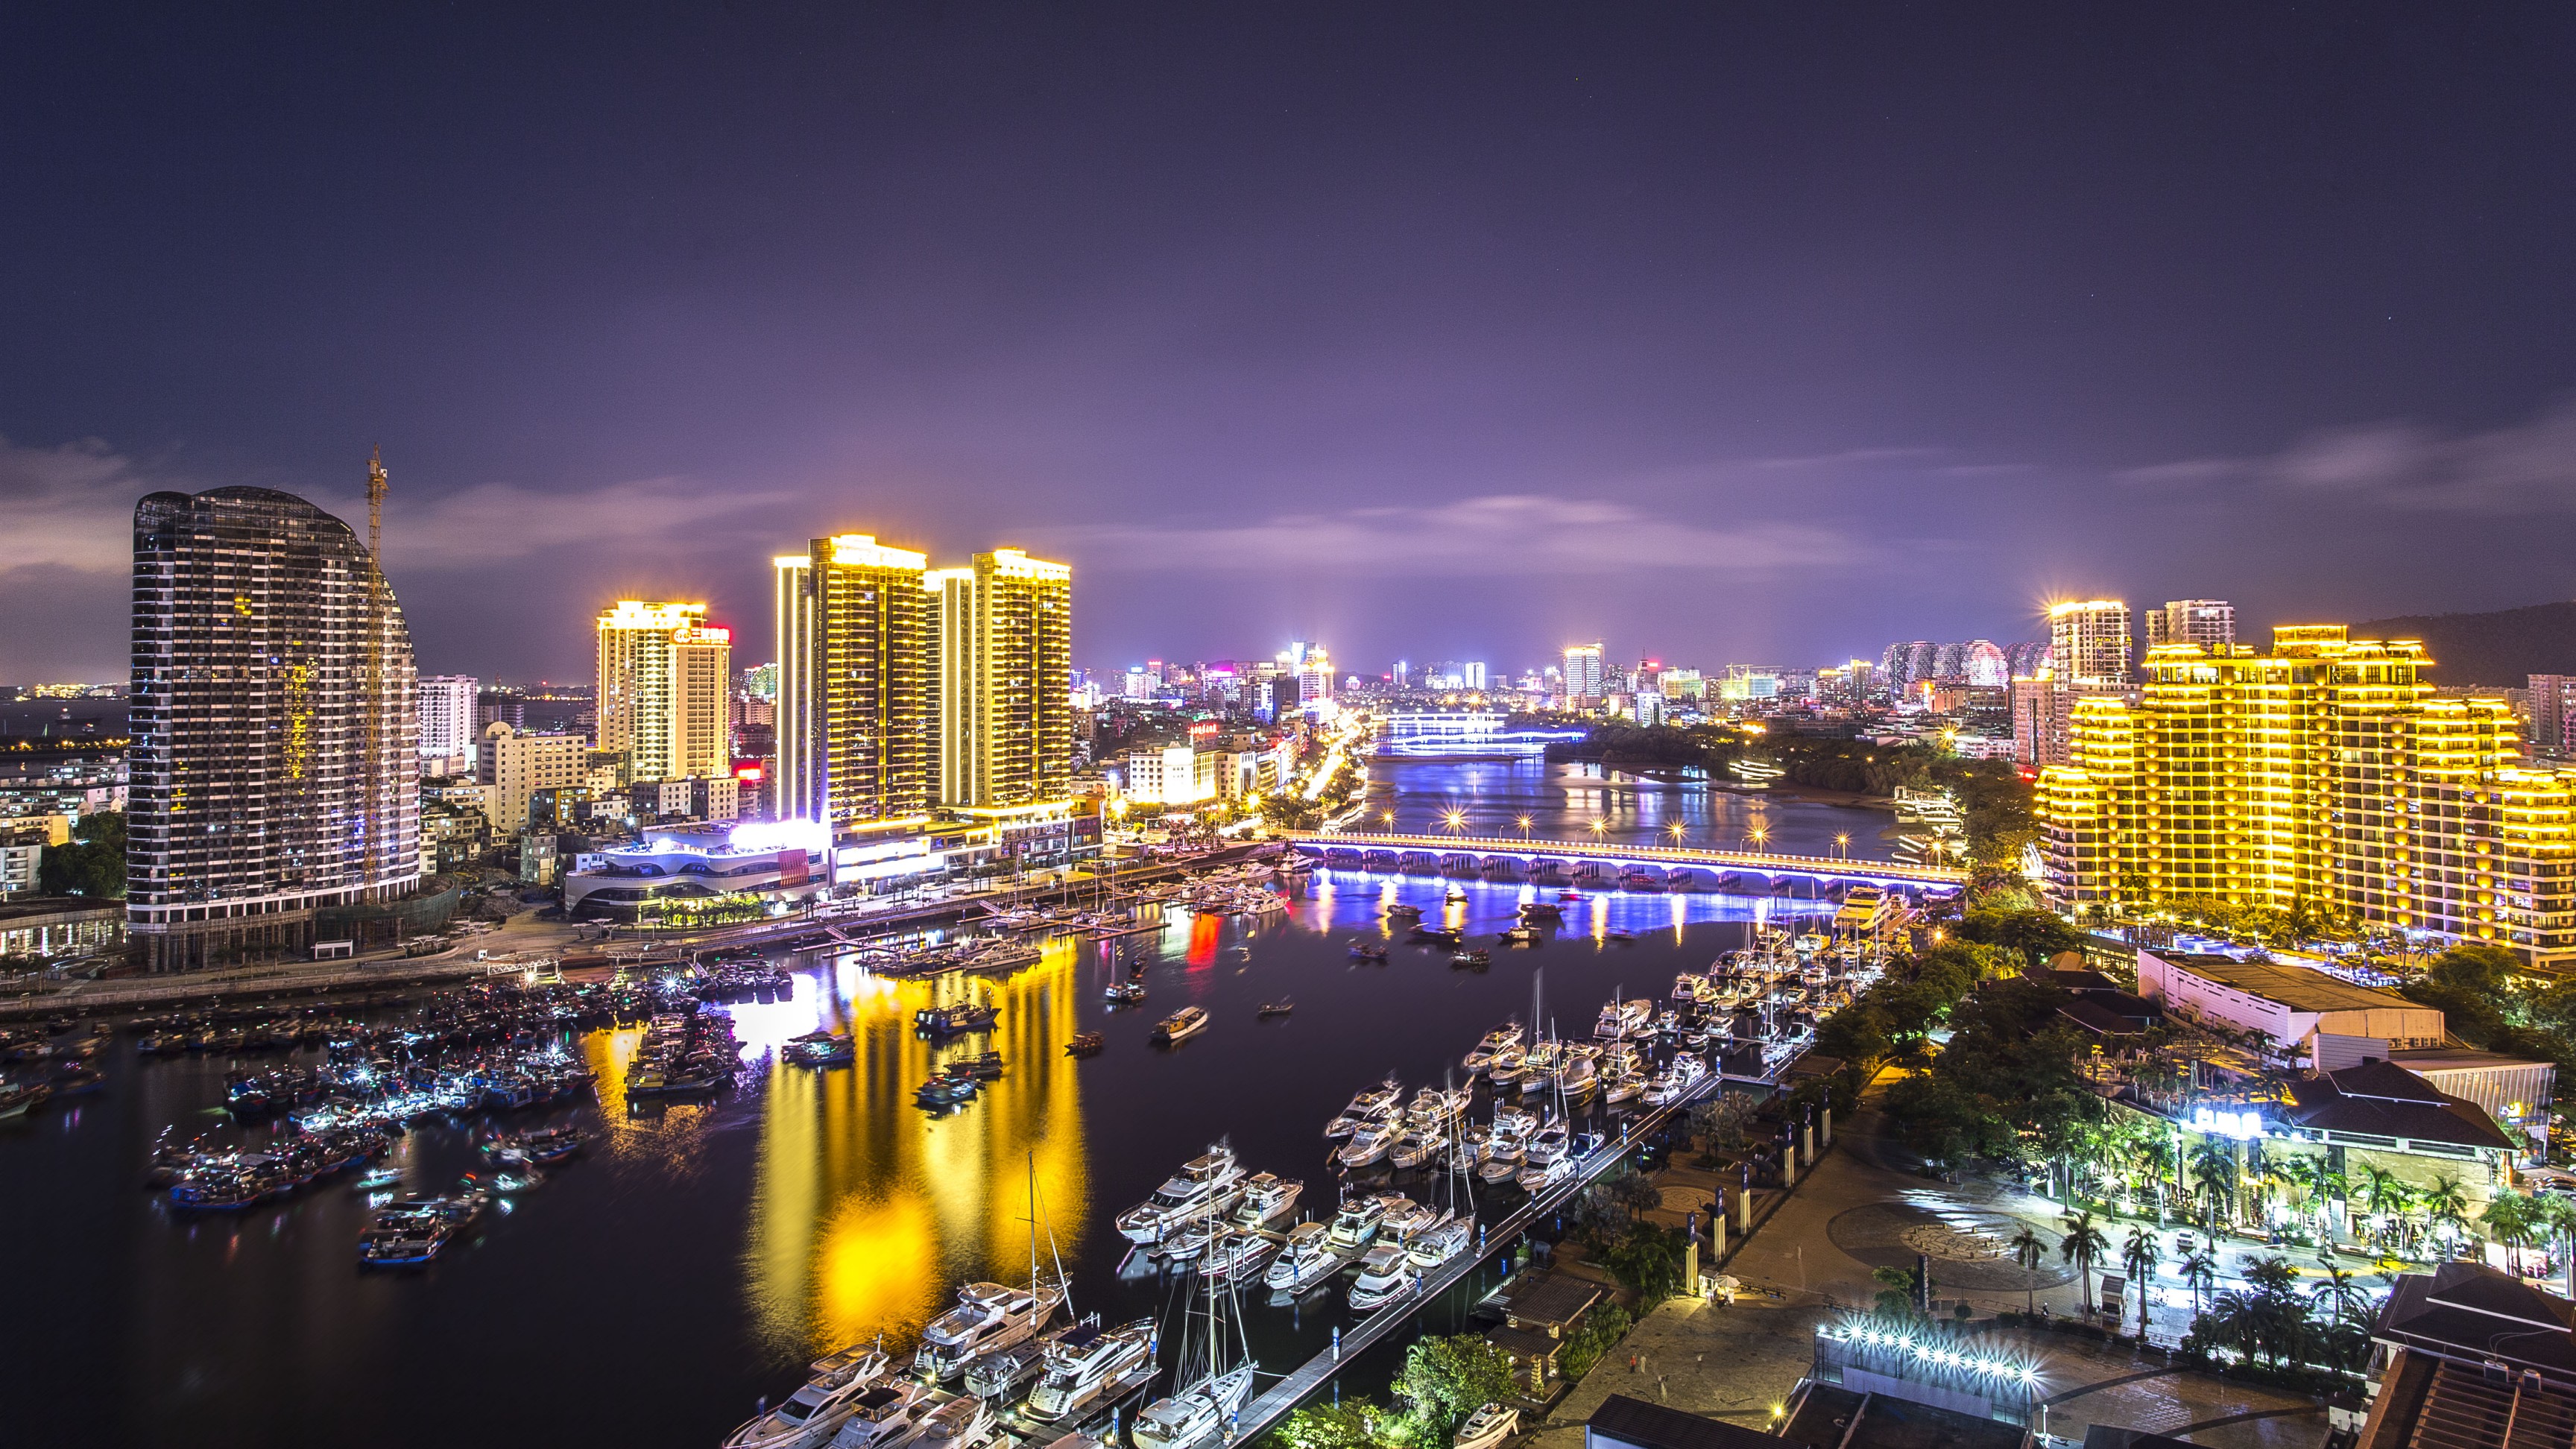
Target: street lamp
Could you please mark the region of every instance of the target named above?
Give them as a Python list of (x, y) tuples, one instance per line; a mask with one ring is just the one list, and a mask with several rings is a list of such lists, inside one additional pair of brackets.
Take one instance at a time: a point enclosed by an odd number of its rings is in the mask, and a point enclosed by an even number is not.
[(1686, 827), (1683, 822), (1675, 821), (1667, 827), (1667, 832), (1671, 837), (1676, 848), (1680, 846), (1686, 834)]
[(1444, 828), (1455, 833), (1462, 828), (1464, 816), (1462, 810), (1453, 809), (1443, 813)]
[(1848, 834), (1839, 834), (1835, 837), (1837, 848), (1837, 858), (1848, 858), (1848, 847), (1850, 838)]
[(1524, 815), (1516, 818), (1516, 823), (1526, 842), (1531, 831), (1533, 822), (1531, 817)]
[(1596, 818), (1590, 824), (1590, 830), (1597, 838), (1603, 836), (1606, 831), (1606, 819)]

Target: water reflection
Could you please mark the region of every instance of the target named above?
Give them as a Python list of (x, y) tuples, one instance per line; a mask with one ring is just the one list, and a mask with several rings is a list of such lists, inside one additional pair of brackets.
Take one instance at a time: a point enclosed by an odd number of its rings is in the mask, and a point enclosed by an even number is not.
[[(805, 1357), (882, 1334), (901, 1341), (938, 1312), (951, 1284), (963, 1279), (1027, 1273), (1031, 1185), (1071, 1265), (1090, 1203), (1077, 1072), (1060, 1045), (1078, 1030), (1074, 1005), (1097, 945), (1065, 938), (1049, 943), (1039, 964), (1004, 979), (891, 980), (846, 962), (800, 978), (796, 1002), (736, 1010), (745, 1051), (774, 1055), (778, 1044), (824, 1023), (855, 1035), (857, 1065), (823, 1072), (777, 1066), (767, 1078), (744, 1264), (748, 1305), (763, 1337), (783, 1352)], [(988, 1049), (1002, 1053), (1007, 1072), (960, 1109), (939, 1116), (909, 1106), (912, 1091), (951, 1055)], [(969, 999), (990, 1001), (1001, 1013), (994, 1033), (941, 1045), (914, 1034), (914, 1014), (921, 1008)]]

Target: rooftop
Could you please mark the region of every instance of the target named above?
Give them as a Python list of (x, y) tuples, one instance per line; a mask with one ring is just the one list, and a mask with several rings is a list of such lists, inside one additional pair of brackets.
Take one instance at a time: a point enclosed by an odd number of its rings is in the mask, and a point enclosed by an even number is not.
[(2020, 1449), (2027, 1436), (2021, 1427), (1921, 1403), (1819, 1383), (1810, 1383), (1800, 1396), (1778, 1439), (1815, 1449)]
[(1649, 1449), (1783, 1449), (1782, 1440), (1761, 1432), (1613, 1393), (1594, 1411), (1586, 1425), (1587, 1445), (1599, 1437)]
[(2370, 1062), (2338, 1071), (2306, 1074), (2291, 1088), (2284, 1114), (2301, 1126), (2324, 1131), (2443, 1143), (2476, 1148), (2509, 1150), (2515, 1145), (2481, 1107), (2443, 1092), (2409, 1070), (2390, 1062)]
[(2378, 1010), (2391, 1008), (2432, 1010), (2395, 994), (2354, 985), (2313, 970), (2280, 964), (2248, 962), (2215, 953), (2143, 953), (2191, 974), (2298, 1011)]

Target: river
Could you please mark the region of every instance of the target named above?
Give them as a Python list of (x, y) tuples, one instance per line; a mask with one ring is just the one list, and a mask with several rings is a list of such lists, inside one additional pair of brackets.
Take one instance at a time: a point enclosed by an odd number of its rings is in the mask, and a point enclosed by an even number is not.
[[(996, 983), (885, 981), (845, 961), (802, 959), (793, 1001), (731, 1006), (754, 1068), (718, 1102), (629, 1113), (615, 1085), (635, 1030), (588, 1031), (577, 1044), (601, 1071), (599, 1101), (565, 1115), (593, 1132), (591, 1147), (425, 1273), (361, 1274), (353, 1260), (368, 1203), (330, 1182), (234, 1217), (183, 1217), (140, 1182), (156, 1134), (227, 1131), (220, 1056), (141, 1060), (118, 1038), (106, 1093), (49, 1106), (0, 1132), (0, 1400), (10, 1441), (150, 1446), (580, 1444), (709, 1449), (763, 1397), (784, 1395), (817, 1353), (883, 1333), (898, 1341), (941, 1308), (958, 1281), (1027, 1274), (1030, 1201), (1072, 1278), (1075, 1307), (1113, 1323), (1168, 1309), (1175, 1283), (1130, 1260), (1109, 1220), (1209, 1143), (1227, 1137), (1250, 1168), (1305, 1180), (1309, 1211), (1328, 1213), (1334, 1189), (1320, 1127), (1355, 1091), (1392, 1071), (1412, 1085), (1441, 1079), (1482, 1032), (1533, 1003), (1578, 1035), (1612, 992), (1663, 997), (1674, 975), (1741, 941), (1745, 921), (1793, 902), (1600, 891), (1570, 910), (1562, 936), (1473, 971), (1401, 944), (1385, 966), (1350, 962), (1349, 939), (1380, 934), (1389, 897), (1444, 910), (1435, 880), (1322, 871), (1290, 913), (1257, 921), (1178, 917), (1162, 932), (1102, 943), (1056, 942), (1038, 965)], [(1886, 816), (1538, 763), (1376, 762), (1371, 803), (1426, 831), (1455, 809), (1471, 833), (1614, 831), (1659, 840), (1676, 820), (1697, 840), (1734, 842), (1759, 820), (1773, 849), (1883, 856)], [(995, 1000), (1007, 1076), (950, 1116), (924, 1113), (910, 1093), (947, 1052), (910, 1033), (913, 1011), (973, 991)], [(1277, 1308), (1255, 1287), (1244, 1302), (1255, 1350), (1274, 1373), (1323, 1348), (1350, 1312), (1333, 1296)], [(481, 1166), (464, 1127), (418, 1128), (395, 1151), (411, 1188), (436, 1189)], [(856, 1066), (821, 1073), (768, 1067), (774, 1045), (825, 1022), (850, 1027), (863, 1043)], [(1451, 917), (1480, 935), (1507, 926), (1525, 887), (1471, 882)], [(1146, 1043), (1152, 1020), (1186, 1003), (1206, 1007), (1215, 1024), (1175, 1049)], [(1141, 956), (1151, 999), (1142, 1009), (1108, 1009), (1100, 989)], [(1489, 1268), (1425, 1315), (1430, 1328), (1464, 1327), (1467, 1303), (1495, 1281)], [(1060, 1050), (1081, 1029), (1107, 1034), (1102, 1055), (1077, 1062)], [(1293, 1015), (1259, 1020), (1258, 1004), (1284, 998)]]

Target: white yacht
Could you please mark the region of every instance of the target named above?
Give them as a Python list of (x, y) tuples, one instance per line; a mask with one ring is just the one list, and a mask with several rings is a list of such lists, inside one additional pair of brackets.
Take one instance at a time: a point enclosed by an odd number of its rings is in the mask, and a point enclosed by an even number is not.
[(1501, 1183), (1514, 1179), (1525, 1159), (1524, 1141), (1519, 1135), (1506, 1131), (1498, 1124), (1487, 1137), (1483, 1154), (1477, 1173), (1480, 1180), (1490, 1183)]
[(1164, 1183), (1149, 1200), (1121, 1214), (1115, 1224), (1127, 1239), (1146, 1246), (1156, 1246), (1170, 1231), (1196, 1216), (1230, 1209), (1241, 1192), (1244, 1173), (1229, 1146), (1221, 1142), (1183, 1166), (1179, 1173)]
[(1328, 1123), (1325, 1134), (1329, 1139), (1347, 1136), (1361, 1124), (1382, 1120), (1397, 1111), (1401, 1103), (1401, 1085), (1390, 1077), (1380, 1087), (1363, 1091), (1356, 1095), (1341, 1113)]
[(1540, 1124), (1539, 1118), (1533, 1113), (1524, 1108), (1498, 1105), (1494, 1113), (1493, 1126), (1495, 1130), (1518, 1136), (1526, 1136), (1536, 1131)]
[(830, 1443), (830, 1449), (888, 1449), (910, 1438), (929, 1404), (928, 1391), (919, 1384), (899, 1379), (876, 1384), (857, 1397)]
[(1453, 1449), (1496, 1449), (1518, 1430), (1518, 1409), (1499, 1403), (1487, 1403), (1471, 1413), (1455, 1434)]
[(1382, 1240), (1370, 1248), (1361, 1260), (1359, 1277), (1348, 1295), (1349, 1306), (1360, 1311), (1370, 1311), (1403, 1294), (1412, 1284), (1413, 1272), (1405, 1245), (1399, 1242)]
[(1232, 1290), (1207, 1279), (1203, 1313), (1194, 1313), (1185, 1303), (1179, 1328), (1174, 1393), (1147, 1406), (1129, 1428), (1129, 1439), (1135, 1449), (1191, 1449), (1222, 1441), (1251, 1391), (1256, 1368)]
[(1565, 1094), (1576, 1095), (1589, 1090), (1595, 1085), (1597, 1073), (1593, 1054), (1571, 1051), (1565, 1057), (1557, 1072), (1554, 1084)]
[(1158, 1250), (1167, 1259), (1184, 1262), (1199, 1258), (1216, 1238), (1229, 1231), (1224, 1220), (1211, 1215), (1191, 1219), (1167, 1234)]
[(1291, 1215), (1302, 1192), (1302, 1181), (1281, 1179), (1270, 1172), (1254, 1174), (1243, 1183), (1243, 1196), (1229, 1219), (1236, 1227), (1249, 1229), (1265, 1228)]
[(801, 1449), (827, 1443), (847, 1417), (855, 1400), (884, 1377), (889, 1360), (880, 1349), (849, 1350), (815, 1362), (813, 1376), (781, 1403), (743, 1425), (725, 1440), (723, 1449)]
[(1064, 1300), (1061, 1285), (1042, 1281), (1031, 1288), (1015, 1288), (993, 1283), (971, 1283), (959, 1288), (959, 1304), (935, 1320), (923, 1332), (913, 1367), (926, 1383), (939, 1383), (959, 1376), (972, 1358), (1028, 1340), (1046, 1326)]
[(1379, 1240), (1403, 1241), (1437, 1221), (1436, 1216), (1430, 1208), (1404, 1195), (1390, 1193), (1377, 1195), (1384, 1210), (1378, 1230)]
[(1475, 1240), (1476, 1222), (1472, 1217), (1459, 1217), (1451, 1214), (1444, 1216), (1432, 1226), (1414, 1234), (1407, 1244), (1408, 1259), (1418, 1269), (1427, 1271), (1438, 1267), (1468, 1250)]
[(1487, 1033), (1480, 1041), (1462, 1060), (1462, 1068), (1471, 1073), (1480, 1073), (1487, 1069), (1499, 1053), (1517, 1048), (1523, 1040), (1523, 1030), (1516, 1022)]
[(1707, 1068), (1696, 1054), (1684, 1053), (1675, 1057), (1663, 1072), (1657, 1074), (1643, 1094), (1648, 1105), (1666, 1105), (1686, 1095), (1706, 1074)]
[(1336, 1272), (1345, 1259), (1331, 1247), (1329, 1227), (1325, 1223), (1309, 1221), (1298, 1225), (1290, 1231), (1264, 1276), (1264, 1286), (1291, 1293), (1300, 1292)]
[(1150, 1376), (1156, 1334), (1154, 1321), (1145, 1318), (1110, 1330), (1091, 1324), (1066, 1335), (1049, 1349), (1040, 1379), (1020, 1411), (1023, 1417), (1039, 1425), (1078, 1421), (1090, 1407), (1112, 1394), (1141, 1381), (1138, 1375)]
[(1430, 1135), (1417, 1129), (1406, 1131), (1387, 1152), (1387, 1162), (1397, 1170), (1410, 1170), (1418, 1167), (1433, 1157), (1444, 1138), (1436, 1133)]
[(1159, 1022), (1148, 1037), (1152, 1042), (1165, 1045), (1175, 1044), (1204, 1030), (1210, 1022), (1205, 1009), (1195, 1006), (1187, 1006)]
[(1498, 1051), (1491, 1056), (1486, 1065), (1486, 1073), (1499, 1088), (1515, 1079), (1525, 1063), (1526, 1054), (1519, 1046), (1513, 1046)]
[(1695, 1002), (1706, 998), (1710, 990), (1709, 978), (1705, 974), (1685, 972), (1677, 975), (1669, 998), (1676, 1001)]
[(1530, 1166), (1541, 1166), (1567, 1157), (1571, 1139), (1570, 1129), (1560, 1120), (1552, 1121), (1531, 1137), (1525, 1150), (1525, 1160)]
[(1326, 1240), (1328, 1247), (1345, 1256), (1357, 1253), (1376, 1237), (1387, 1211), (1387, 1203), (1379, 1195), (1350, 1198), (1342, 1204), (1329, 1228)]
[(1472, 1099), (1471, 1090), (1463, 1088), (1445, 1090), (1426, 1086), (1418, 1092), (1407, 1110), (1406, 1117), (1408, 1124), (1416, 1129), (1438, 1131), (1464, 1114)]
[(1640, 1066), (1624, 1061), (1615, 1061), (1603, 1073), (1599, 1080), (1604, 1102), (1613, 1106), (1635, 1100), (1642, 1094), (1649, 1080), (1649, 1074)]
[(1651, 1021), (1654, 1009), (1652, 1001), (1639, 998), (1623, 1001), (1615, 999), (1605, 1005), (1596, 1023), (1595, 1035), (1604, 1038), (1620, 1038), (1639, 1033)]
[(993, 1437), (998, 1429), (996, 1418), (987, 1400), (972, 1394), (965, 1394), (940, 1405), (920, 1419), (913, 1443), (919, 1449), (977, 1449)]
[(1276, 1235), (1257, 1229), (1230, 1228), (1210, 1246), (1200, 1266), (1200, 1273), (1220, 1281), (1245, 1277), (1259, 1270), (1279, 1248), (1282, 1240)]
[(1346, 1169), (1369, 1166), (1385, 1159), (1396, 1143), (1405, 1134), (1401, 1120), (1390, 1119), (1367, 1125), (1354, 1132), (1347, 1143), (1336, 1154), (1338, 1163)]
[(1516, 1179), (1518, 1185), (1526, 1191), (1535, 1194), (1573, 1175), (1574, 1163), (1563, 1155), (1542, 1163), (1533, 1159), (1518, 1172)]

